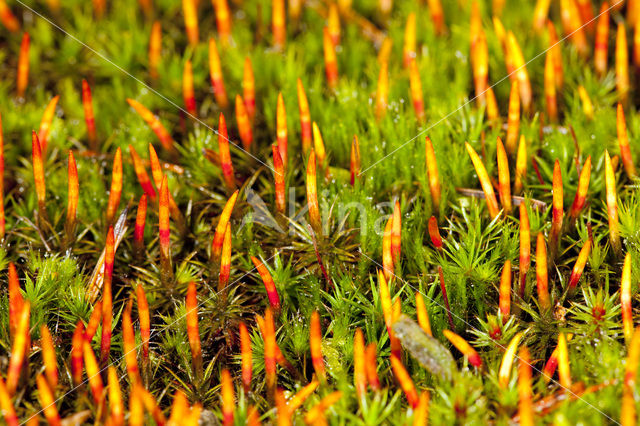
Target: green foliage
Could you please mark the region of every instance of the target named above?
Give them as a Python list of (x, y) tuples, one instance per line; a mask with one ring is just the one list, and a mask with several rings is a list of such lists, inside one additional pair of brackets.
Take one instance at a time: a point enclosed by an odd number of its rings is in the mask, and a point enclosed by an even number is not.
[[(604, 151), (620, 155), (616, 131), (616, 73), (598, 76), (568, 41), (561, 44), (565, 84), (558, 92), (560, 123), (551, 125), (545, 117), (544, 54), (549, 37), (531, 33), (534, 2), (508, 2), (500, 21), (514, 33), (523, 51), (534, 92), (534, 112), (522, 116), (520, 127), (529, 155), (523, 195), (531, 226), (531, 263), (523, 299), (517, 293), (521, 278), (519, 213), (515, 210), (491, 221), (484, 199), (461, 194), (460, 188), (479, 189), (478, 178), (463, 144), (467, 141), (481, 156), (490, 176), (497, 180), (496, 137), (505, 137), (506, 120), (490, 123), (475, 98), (469, 41), (470, 2), (442, 1), (448, 31), (439, 37), (435, 32), (427, 3), (397, 1), (389, 18), (381, 14), (378, 0), (353, 1), (353, 10), (393, 41), (389, 65), (389, 103), (385, 117), (377, 121), (374, 110), (379, 71), (378, 44), (365, 35), (355, 18), (342, 15), (341, 45), (337, 48), (339, 83), (335, 90), (328, 89), (324, 72), (322, 29), (326, 24), (324, 4), (307, 3), (298, 22), (288, 18), (286, 49), (274, 49), (270, 30), (271, 0), (230, 1), (233, 22), (231, 43), (224, 45), (217, 35), (213, 5), (201, 0), (199, 10), (200, 43), (190, 47), (185, 32), (181, 1), (155, 0), (153, 16), (146, 18), (135, 1), (112, 0), (103, 19), (95, 17), (91, 2), (72, 0), (53, 13), (46, 2), (8, 3), (31, 38), (29, 86), (23, 100), (14, 95), (20, 36), (1, 29), (0, 107), (4, 140), (4, 201), (7, 231), (0, 247), (0, 270), (5, 271), (10, 261), (17, 265), (22, 297), (31, 303), (29, 371), (13, 401), (22, 421), (41, 409), (34, 377), (43, 371), (39, 345), (41, 325), (53, 333), (60, 377), (56, 405), (63, 418), (89, 409), (92, 422), (102, 422), (83, 382), (76, 390), (70, 372), (71, 339), (78, 320), (86, 325), (96, 303), (87, 292), (105, 244), (108, 225), (105, 218), (115, 150), (122, 149), (124, 169), (121, 203), (127, 226), (116, 252), (113, 288), (113, 339), (109, 362), (116, 368), (125, 400), (133, 389), (127, 378), (121, 316), (138, 284), (145, 290), (151, 313), (150, 366), (143, 383), (168, 415), (175, 391), (183, 391), (191, 404), (202, 403), (205, 417), (222, 419), (220, 373), (230, 369), (236, 395), (235, 424), (244, 424), (254, 406), (265, 423), (276, 423), (277, 411), (266, 384), (264, 339), (255, 322), (269, 304), (264, 283), (249, 257), (261, 258), (274, 281), (282, 307), (275, 315), (276, 339), (285, 361), (278, 365), (278, 385), (288, 398), (316, 378), (310, 353), (309, 317), (319, 311), (327, 378), (294, 415), (295, 424), (302, 423), (307, 412), (333, 391), (342, 391), (342, 399), (324, 412), (330, 424), (408, 424), (417, 416), (397, 384), (389, 359), (392, 350), (376, 272), (383, 267), (383, 229), (398, 200), (402, 219), (401, 254), (389, 284), (392, 301), (411, 319), (417, 316), (416, 295), (424, 299), (433, 335), (455, 358), (458, 370), (450, 381), (435, 377), (406, 352), (401, 358), (418, 390), (431, 396), (429, 420), (433, 424), (509, 424), (519, 412), (517, 357), (505, 388), (497, 378), (506, 347), (518, 331), (532, 354), (535, 402), (559, 400), (564, 391), (555, 378), (547, 384), (540, 372), (556, 345), (559, 333), (572, 334), (568, 347), (573, 384), (598, 387), (566, 402), (535, 406), (541, 423), (606, 424), (619, 418), (627, 346), (621, 327), (620, 274), (622, 260), (612, 249), (605, 196)], [(157, 199), (149, 199), (142, 254), (135, 251), (133, 236), (138, 202), (143, 192), (130, 160), (129, 145), (147, 162), (149, 142), (157, 148), (172, 196), (187, 222), (171, 221), (171, 280), (163, 280), (160, 258)], [(327, 152), (328, 176), (317, 176), (323, 234), (309, 231), (305, 183), (307, 155), (302, 152), (296, 79), (301, 79)], [(218, 114), (226, 117), (239, 196), (231, 218), (232, 250), (229, 286), (219, 291), (219, 266), (211, 261), (211, 242), (223, 208), (230, 195), (218, 164)], [(557, 159), (562, 173), (565, 217), (557, 259), (548, 259), (552, 309), (540, 309), (536, 284), (536, 236), (550, 232), (551, 206), (553, 166)], [(618, 210), (623, 249), (631, 254), (633, 307), (637, 307), (640, 272), (640, 202), (637, 179), (627, 177), (620, 164), (616, 170)], [(510, 87), (501, 42), (494, 30), (490, 1), (479, 2), (489, 50), (489, 75), (502, 117), (506, 117)], [(284, 216), (276, 212), (271, 144), (276, 141), (277, 98), (281, 93), (286, 106), (289, 162), (286, 177), (288, 205)], [(45, 106), (54, 95), (60, 95), (45, 157), (46, 211), (39, 211), (33, 176), (31, 131), (39, 126)], [(425, 102), (426, 123), (416, 121), (409, 92), (409, 75), (402, 63), (405, 22), (412, 11), (417, 19), (417, 61)], [(255, 75), (256, 115), (253, 123), (254, 141), (248, 152), (242, 149), (233, 105), (236, 94), (243, 94), (243, 62), (250, 57)], [(354, 333), (357, 327), (374, 347), (381, 389), (358, 397), (354, 383)], [(185, 296), (191, 281), (197, 283), (198, 317), (204, 367), (201, 377), (194, 368), (187, 330)], [(75, 238), (67, 242), (65, 225), (68, 195), (67, 154), (70, 149), (77, 160), (80, 191)], [(216, 37), (231, 108), (220, 108), (211, 92), (207, 38)], [(13, 341), (8, 293), (3, 276), (0, 292), (0, 373), (3, 380)], [(153, 131), (126, 102), (127, 97), (138, 100), (156, 115), (174, 139), (177, 155), (162, 151)], [(253, 362), (251, 391), (241, 390), (239, 322), (249, 325)], [(580, 169), (589, 154), (593, 160), (586, 206), (574, 224), (567, 217), (577, 189)], [(440, 209), (435, 211), (425, 167), (425, 136), (433, 141), (442, 190)], [(80, 89), (82, 78), (91, 84), (98, 138), (97, 150), (89, 144)], [(162, 56), (156, 80), (149, 73), (148, 47), (153, 18), (162, 24)], [(193, 64), (197, 117), (188, 117), (183, 109), (182, 76), (186, 60)], [(484, 368), (476, 369), (442, 335), (450, 326), (459, 334), (479, 352)], [(507, 259), (513, 266), (510, 315), (503, 315), (498, 308), (500, 274)], [(625, 113), (633, 157), (637, 159), (640, 124), (633, 92)], [(577, 291), (568, 291), (567, 284), (579, 252), (588, 240), (593, 245)], [(360, 139), (361, 176), (350, 185), (351, 143), (355, 134)], [(437, 250), (428, 236), (428, 219), (435, 216), (445, 245)], [(133, 300), (137, 359), (142, 362), (140, 313)], [(577, 87), (583, 86), (594, 106), (594, 119), (586, 118)], [(559, 29), (560, 11), (554, 4), (549, 15)], [(98, 352), (102, 332), (100, 327), (90, 344)], [(623, 15), (612, 11), (612, 22), (622, 22)], [(509, 158), (512, 181), (515, 174), (515, 158)], [(441, 288), (440, 266), (450, 311)]]

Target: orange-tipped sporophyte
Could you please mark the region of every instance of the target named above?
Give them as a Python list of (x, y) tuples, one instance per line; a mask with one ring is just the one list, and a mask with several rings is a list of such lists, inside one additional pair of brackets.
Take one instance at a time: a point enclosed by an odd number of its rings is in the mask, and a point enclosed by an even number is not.
[(404, 67), (409, 67), (410, 63), (416, 58), (416, 16), (414, 12), (408, 14), (406, 23), (405, 28), (404, 36), (403, 55), (403, 61)]
[(392, 327), (395, 320), (394, 309), (387, 280), (383, 272), (378, 270), (379, 294), (380, 302), (387, 330), (389, 337), (391, 349), (391, 353), (399, 358), (401, 357), (401, 344)]
[(416, 59), (411, 58), (409, 66), (410, 95), (416, 118), (419, 123), (424, 123), (426, 119), (424, 104), (422, 84), (420, 75)]
[(328, 177), (329, 173), (328, 165), (325, 161), (327, 157), (323, 138), (321, 133), (319, 127), (316, 122), (312, 122), (313, 138), (313, 148), (317, 162), (317, 165), (320, 170), (324, 172), (325, 177)]
[(581, 21), (583, 24), (587, 34), (592, 35), (594, 31), (595, 19), (595, 13), (592, 2), (588, 0), (576, 0), (576, 4)]
[(633, 43), (632, 50), (633, 58), (632, 56), (633, 64), (636, 68), (640, 67), (640, 19), (637, 19), (634, 28)]
[(108, 393), (110, 417), (109, 416), (110, 424), (116, 426), (120, 426), (124, 425), (124, 418), (125, 416), (122, 398), (122, 391), (120, 386), (118, 374), (114, 366), (109, 366), (107, 373)]
[(584, 163), (580, 172), (576, 194), (569, 213), (570, 221), (574, 222), (585, 206), (588, 193), (591, 171), (591, 156), (588, 156)]
[(195, 282), (191, 281), (188, 285), (185, 308), (186, 306), (187, 332), (188, 338), (191, 351), (193, 371), (197, 379), (200, 380), (203, 374), (203, 361), (200, 335), (199, 331), (197, 291)]
[(102, 315), (102, 300), (98, 300), (94, 305), (85, 330), (84, 333), (84, 340), (91, 342), (96, 333), (101, 321)]
[(129, 104), (143, 119), (156, 135), (165, 150), (175, 155), (175, 148), (173, 145), (173, 140), (171, 136), (159, 119), (152, 112), (139, 102), (130, 98), (126, 98)]
[(525, 426), (534, 426), (533, 392), (532, 389), (532, 371), (530, 354), (528, 348), (525, 346), (519, 350), (518, 385), (518, 394), (519, 398), (518, 413), (520, 421), (520, 425)]
[(104, 400), (104, 385), (100, 373), (100, 369), (94, 353), (89, 342), (85, 341), (83, 345), (83, 354), (87, 378), (93, 399), (95, 405), (102, 407)]
[[(122, 155), (120, 147), (118, 147), (114, 156), (110, 189), (106, 214), (106, 223), (113, 224), (117, 214), (120, 202), (123, 184), (123, 170)], [(134, 154), (132, 150), (132, 157)]]
[(449, 330), (443, 330), (443, 334), (450, 342), (454, 347), (463, 354), (470, 364), (477, 368), (482, 368), (482, 360), (477, 352), (464, 338), (453, 332)]
[(131, 316), (131, 300), (124, 310), (122, 316), (122, 337), (124, 356), (128, 378), (131, 385), (136, 385), (141, 382), (141, 378), (137, 358), (137, 351), (135, 333)]
[(350, 183), (353, 187), (356, 181), (360, 178), (361, 167), (360, 148), (359, 140), (357, 136), (358, 135), (354, 135), (351, 146), (350, 157)]
[(509, 383), (513, 364), (515, 358), (519, 343), (523, 335), (523, 332), (518, 332), (512, 339), (507, 347), (502, 359), (499, 370), (498, 375), (498, 381), (500, 388), (504, 389), (508, 388)]
[(547, 253), (547, 247), (544, 235), (541, 231), (537, 236), (536, 251), (536, 278), (538, 297), (538, 302), (541, 309), (544, 310), (550, 309), (551, 305), (548, 287), (548, 276)]
[(37, 195), (38, 209), (40, 215), (42, 219), (46, 219), (46, 206), (45, 202), (46, 196), (46, 192), (44, 168), (44, 162), (40, 143), (37, 135), (35, 131), (32, 131), (32, 152), (33, 172), (36, 195)]
[(288, 162), (288, 146), (287, 123), (286, 108), (285, 110), (284, 98), (280, 92), (277, 99), (276, 126), (276, 139), (282, 161), (285, 169), (287, 168)]
[(414, 382), (400, 359), (394, 355), (391, 355), (390, 359), (393, 372), (395, 377), (403, 391), (411, 407), (415, 409), (418, 405), (419, 401), (419, 397)]
[(610, 26), (609, 7), (608, 2), (606, 1), (602, 3), (599, 15), (597, 19), (594, 46), (594, 67), (597, 74), (602, 77), (606, 74), (608, 62), (608, 46)]
[(272, 0), (272, 14), (271, 19), (273, 39), (273, 44), (276, 49), (283, 49), (285, 45), (286, 41), (286, 21), (285, 4), (285, 0)]
[(137, 257), (141, 257), (144, 251), (144, 236), (148, 203), (146, 194), (142, 194), (142, 195), (138, 203), (138, 205), (134, 230), (134, 247)]
[(231, 15), (227, 1), (228, 0), (212, 0), (213, 7), (215, 12), (216, 24), (218, 35), (220, 39), (223, 44), (227, 44), (231, 36), (232, 23), (231, 20)]
[(520, 131), (520, 94), (518, 80), (512, 82), (510, 91), (508, 111), (507, 132), (506, 140), (505, 141), (507, 152), (511, 155), (515, 154)]
[(320, 383), (316, 380), (313, 380), (307, 385), (303, 387), (291, 397), (287, 403), (287, 410), (290, 416), (291, 415), (314, 393), (319, 386)]
[(430, 18), (435, 30), (436, 35), (443, 35), (446, 30), (446, 26), (444, 20), (444, 14), (442, 5), (441, 0), (427, 0), (427, 4), (430, 12)]
[(62, 423), (56, 404), (56, 400), (53, 391), (45, 378), (41, 373), (36, 378), (36, 382), (38, 390), (38, 398), (43, 412), (48, 424), (52, 426), (60, 426)]
[(609, 153), (605, 149), (605, 189), (607, 210), (609, 229), (609, 235), (610, 243), (616, 255), (621, 257), (622, 249), (620, 239), (617, 199), (616, 180), (612, 163)]
[(365, 349), (365, 342), (363, 333), (361, 328), (357, 328), (354, 335), (353, 348), (354, 383), (355, 390), (359, 398), (362, 398), (366, 391), (367, 385), (366, 360)]
[(578, 95), (582, 103), (582, 107), (585, 117), (589, 120), (594, 120), (594, 107), (592, 102), (584, 86), (580, 85), (578, 87)]
[[(165, 176), (164, 172), (156, 151), (152, 144), (149, 144), (149, 161), (153, 180), (157, 189), (160, 190), (162, 185), (162, 181)], [(170, 191), (168, 192), (169, 199), (169, 209), (171, 217), (175, 220), (183, 233), (186, 231), (186, 226), (185, 219), (181, 212)]]
[(486, 100), (488, 85), (488, 47), (485, 33), (480, 28), (478, 33), (472, 41), (471, 52), (471, 61), (476, 99), (479, 106), (483, 106), (486, 104)]
[(500, 201), (503, 207), (503, 211), (505, 216), (511, 212), (512, 207), (511, 190), (511, 186), (509, 168), (507, 152), (500, 138), (498, 136), (497, 141), (496, 149), (498, 172), (498, 190)]
[(248, 393), (251, 388), (251, 384), (253, 368), (252, 348), (251, 343), (251, 337), (246, 325), (241, 321), (239, 325), (239, 330), (241, 353), (242, 384), (245, 393)]
[(486, 114), (487, 118), (490, 123), (495, 124), (498, 120), (500, 118), (500, 114), (495, 94), (491, 86), (486, 89)]
[(394, 265), (391, 247), (392, 243), (393, 221), (393, 215), (387, 221), (384, 229), (382, 245), (382, 255), (383, 271), (384, 275), (387, 280), (391, 280), (394, 275)]
[(380, 384), (379, 377), (377, 371), (378, 366), (377, 361), (377, 349), (375, 343), (369, 343), (365, 349), (365, 367), (366, 371), (367, 381), (372, 390), (376, 391), (380, 389)]
[(55, 110), (60, 96), (56, 94), (49, 102), (43, 113), (39, 127), (38, 134), (38, 138), (40, 142), (42, 152), (45, 157), (47, 152), (49, 133), (50, 135), (51, 124), (55, 115)]
[[(557, 344), (549, 358), (545, 364), (542, 371), (542, 377), (547, 384), (552, 378), (555, 372), (558, 367), (559, 358), (558, 357), (559, 349)], [(567, 342), (573, 338), (573, 334), (568, 334), (565, 336)]]
[(255, 80), (251, 58), (248, 55), (245, 59), (243, 71), (242, 90), (242, 97), (244, 101), (247, 113), (252, 123), (254, 120), (256, 109), (255, 86)]
[(549, 257), (551, 261), (555, 261), (556, 256), (558, 252), (559, 247), (564, 215), (563, 204), (564, 197), (563, 192), (563, 186), (561, 170), (559, 161), (557, 159), (554, 164), (552, 188), (552, 221), (548, 239)]
[(557, 97), (556, 84), (554, 76), (554, 63), (551, 51), (547, 51), (545, 59), (544, 72), (544, 87), (546, 110), (547, 115), (550, 122), (554, 123), (558, 121), (558, 114)]
[(568, 349), (567, 344), (567, 339), (564, 333), (560, 333), (558, 337), (558, 346), (557, 344), (558, 352), (557, 354), (558, 358), (558, 370), (560, 385), (566, 389), (571, 389), (572, 383), (570, 374), (569, 357)]
[(374, 111), (376, 119), (380, 120), (385, 116), (388, 106), (389, 84), (388, 70), (388, 66), (387, 62), (383, 62), (381, 65), (378, 78), (377, 91), (376, 89)]
[(236, 190), (228, 199), (220, 215), (215, 231), (211, 247), (211, 262), (215, 265), (219, 265), (224, 239), (224, 235), (226, 231), (227, 224), (228, 224), (240, 190)]
[(631, 271), (631, 254), (627, 253), (624, 260), (620, 288), (620, 298), (623, 330), (624, 336), (627, 343), (631, 340), (633, 332), (633, 322), (632, 299), (632, 293), (631, 288), (632, 284)]
[(499, 310), (504, 324), (507, 321), (510, 314), (511, 302), (511, 279), (512, 273), (511, 268), (511, 264), (510, 260), (506, 260), (501, 274), (499, 289)]
[(636, 171), (631, 152), (624, 110), (622, 104), (618, 102), (617, 109), (617, 133), (621, 159), (626, 173), (629, 178), (634, 178), (636, 175)]
[(337, 85), (338, 81), (338, 68), (336, 52), (335, 47), (332, 40), (328, 30), (325, 26), (323, 29), (323, 46), (325, 66), (325, 72), (327, 80), (328, 85), (330, 89), (335, 89)]
[(159, 234), (158, 238), (160, 250), (160, 265), (162, 280), (165, 284), (169, 283), (173, 276), (171, 257), (170, 228), (169, 197), (169, 192), (167, 179), (164, 175), (160, 189), (159, 202)]
[(213, 89), (213, 91), (216, 102), (221, 109), (226, 109), (229, 103), (225, 87), (221, 63), (216, 42), (214, 38), (210, 38), (208, 47), (209, 65), (210, 78)]
[(378, 63), (381, 64), (384, 62), (388, 63), (391, 53), (393, 45), (393, 41), (390, 36), (385, 36), (382, 42), (378, 51), (377, 60)]
[(71, 351), (70, 360), (71, 376), (73, 384), (76, 386), (80, 385), (82, 381), (83, 369), (83, 355), (84, 333), (84, 327), (82, 320), (78, 320), (71, 341)]
[(219, 117), (218, 128), (218, 144), (220, 163), (222, 170), (225, 184), (229, 190), (235, 190), (236, 188), (235, 176), (230, 151), (227, 127), (225, 118), (223, 113), (221, 112)]
[(506, 42), (508, 51), (508, 55), (512, 63), (514, 69), (514, 73), (512, 76), (512, 80), (517, 80), (520, 93), (521, 104), (524, 112), (528, 114), (531, 110), (532, 98), (532, 90), (530, 81), (523, 54), (514, 34), (510, 31), (508, 31), (506, 37)]
[(280, 154), (280, 150), (277, 144), (273, 144), (272, 149), (274, 172), (275, 188), (275, 199), (276, 209), (280, 214), (285, 214), (286, 204), (286, 192), (285, 173), (285, 169), (282, 158)]
[(245, 106), (245, 102), (243, 100), (240, 95), (236, 95), (235, 102), (235, 112), (236, 120), (238, 131), (242, 144), (243, 148), (248, 151), (251, 147), (253, 140), (253, 132), (251, 122)]
[(615, 64), (616, 86), (620, 102), (626, 105), (628, 98), (628, 93), (630, 89), (629, 64), (627, 45), (626, 31), (624, 23), (619, 23), (617, 29), (615, 55)]
[(20, 24), (18, 20), (11, 10), (8, 6), (5, 0), (1, 0), (0, 3), (0, 22), (4, 25), (6, 29), (13, 33), (17, 32), (20, 28)]
[(271, 274), (267, 268), (261, 260), (253, 256), (252, 255), (251, 259), (263, 282), (271, 308), (277, 313), (280, 309), (280, 300), (276, 286)]
[(220, 292), (225, 292), (226, 296), (226, 290), (229, 280), (231, 264), (231, 251), (232, 247), (231, 240), (231, 227), (229, 223), (226, 228), (224, 237), (223, 241), (223, 245), (221, 255), (221, 259), (219, 271), (218, 290)]
[(102, 295), (102, 326), (101, 335), (100, 358), (100, 364), (103, 368), (108, 362), (111, 346), (112, 335), (113, 307), (113, 296), (112, 292), (113, 272), (115, 257), (115, 239), (113, 227), (110, 226), (106, 236), (105, 251), (103, 280)]
[(564, 83), (564, 69), (562, 59), (562, 52), (561, 47), (554, 24), (553, 24), (551, 20), (547, 21), (548, 37), (549, 35), (548, 48), (550, 53), (553, 60), (554, 74), (553, 72), (556, 83), (556, 87), (559, 91), (563, 87)]
[(518, 195), (522, 192), (525, 180), (526, 180), (528, 158), (527, 157), (527, 146), (526, 141), (524, 135), (521, 135), (519, 141), (517, 153), (516, 158), (514, 183), (513, 192), (514, 195)]
[(41, 326), (40, 333), (41, 340), (40, 342), (42, 358), (45, 369), (45, 377), (51, 389), (55, 391), (58, 385), (58, 369), (55, 348), (51, 334), (48, 328), (44, 324)]
[(151, 417), (157, 425), (163, 425), (166, 423), (166, 419), (154, 396), (141, 386), (143, 385), (139, 385), (134, 388), (132, 392), (139, 393), (141, 397), (143, 404), (145, 408), (151, 415)]
[(228, 369), (226, 368), (222, 370), (220, 382), (221, 382), (221, 396), (223, 424), (225, 426), (232, 426), (234, 422), (235, 411), (234, 390), (233, 380)]
[(275, 396), (277, 383), (276, 370), (276, 348), (278, 348), (276, 341), (275, 328), (272, 311), (268, 306), (265, 311), (263, 332), (264, 348), (264, 365), (268, 394)]
[(322, 351), (322, 332), (320, 322), (320, 317), (317, 311), (314, 311), (311, 316), (310, 323), (310, 348), (312, 363), (317, 377), (319, 381), (324, 382), (326, 381), (326, 373)]
[(16, 80), (16, 93), (18, 98), (23, 98), (28, 85), (30, 64), (29, 60), (30, 40), (30, 35), (26, 31), (23, 35), (20, 47), (17, 69)]
[(5, 156), (4, 139), (4, 135), (2, 129), (2, 121), (0, 115), (0, 241), (4, 239), (5, 235), (6, 227), (4, 192), (5, 192), (4, 180), (5, 172)]
[(146, 378), (149, 373), (150, 362), (149, 353), (149, 349), (151, 330), (151, 318), (149, 306), (146, 294), (141, 284), (136, 285), (136, 298), (138, 313), (140, 331), (140, 335), (142, 343), (142, 358), (143, 372)]
[(15, 408), (11, 397), (5, 384), (4, 379), (0, 378), (0, 409), (4, 417), (5, 422), (9, 426), (19, 426), (20, 422), (15, 410)]
[(550, 6), (551, 0), (537, 0), (534, 8), (532, 22), (533, 20), (533, 27), (536, 32), (541, 32), (544, 28), (548, 19), (549, 8)]
[(315, 424), (324, 425), (328, 424), (325, 418), (324, 413), (330, 407), (341, 399), (343, 393), (340, 391), (334, 391), (326, 396), (322, 399), (306, 413), (304, 419), (307, 424)]
[(494, 219), (500, 212), (500, 211), (490, 178), (482, 161), (471, 145), (467, 142), (465, 143), (467, 151), (470, 156), (483, 190), (490, 216)]
[(435, 248), (440, 250), (443, 246), (443, 240), (440, 234), (436, 217), (435, 216), (431, 216), (428, 222), (428, 231), (430, 239)]
[(401, 253), (402, 221), (402, 217), (400, 207), (400, 202), (396, 201), (394, 204), (393, 214), (393, 218), (391, 234), (391, 252), (392, 258), (394, 265), (398, 265)]
[(308, 99), (302, 82), (299, 77), (297, 80), (297, 93), (301, 131), (301, 141), (304, 155), (306, 155), (312, 146), (312, 129)]
[(415, 298), (416, 313), (418, 322), (419, 325), (422, 329), (427, 335), (432, 336), (432, 331), (429, 317), (425, 303), (422, 294), (418, 291), (416, 291)]
[(635, 399), (635, 394), (637, 387), (636, 379), (638, 368), (640, 361), (640, 327), (637, 327), (634, 331), (631, 339), (628, 345), (628, 351), (625, 366), (625, 372), (623, 382), (623, 386), (621, 410), (621, 424), (624, 426), (630, 426), (636, 424), (637, 413)]
[(575, 47), (580, 55), (584, 57), (588, 54), (588, 45), (583, 23), (579, 14), (578, 8), (574, 0), (561, 0), (560, 5), (561, 19), (564, 33)]
[(28, 355), (31, 340), (29, 328), (30, 328), (30, 317), (31, 309), (29, 301), (25, 301), (22, 305), (22, 309), (18, 314), (14, 335), (11, 348), (11, 355), (9, 359), (9, 364), (7, 368), (6, 384), (9, 395), (14, 395), (18, 386), (21, 373), (23, 369), (23, 365)]
[(194, 88), (194, 83), (192, 65), (191, 61), (187, 60), (184, 65), (183, 72), (182, 87), (183, 97), (183, 101), (186, 109), (189, 114), (193, 116), (197, 116), (197, 111)]
[[(139, 182), (144, 192), (149, 198), (154, 203), (158, 197), (151, 181), (141, 158), (133, 146), (129, 144), (129, 150), (134, 167), (135, 172)], [(115, 164), (114, 167), (115, 170)]]
[(143, 402), (141, 397), (138, 393), (134, 392), (130, 392), (129, 397), (129, 426), (144, 426), (145, 424), (144, 407)]
[(323, 235), (321, 215), (318, 200), (317, 184), (316, 161), (316, 155), (313, 148), (309, 154), (309, 158), (307, 163), (306, 178), (306, 189), (309, 217), (309, 221), (316, 235), (321, 236)]
[(185, 28), (188, 40), (190, 45), (195, 46), (198, 44), (199, 38), (198, 17), (197, 14), (198, 2), (197, 0), (182, 0), (182, 7), (183, 11)]
[(16, 268), (13, 262), (9, 262), (8, 281), (8, 296), (9, 302), (8, 306), (9, 316), (9, 329), (11, 336), (14, 336), (18, 321), (19, 315), (25, 302), (20, 289), (19, 279)]
[(74, 156), (71, 150), (69, 150), (68, 157), (68, 190), (67, 207), (65, 224), (66, 244), (68, 247), (73, 240), (76, 222), (77, 211), (79, 199), (79, 184), (77, 166)]
[(429, 413), (430, 395), (428, 391), (424, 390), (420, 394), (418, 404), (414, 410), (412, 426), (427, 426), (428, 423)]
[(568, 285), (569, 292), (574, 292), (581, 277), (585, 267), (590, 254), (591, 248), (591, 240), (587, 240), (579, 252), (578, 257), (575, 263), (571, 273)]
[(332, 41), (335, 46), (340, 45), (341, 34), (340, 17), (338, 7), (336, 3), (331, 2), (328, 9), (327, 24), (328, 31)]
[(439, 213), (441, 193), (440, 181), (436, 157), (432, 141), (429, 137), (426, 137), (426, 142), (425, 146), (427, 175), (430, 192), (433, 212), (437, 215)]
[(157, 19), (153, 24), (151, 30), (149, 42), (148, 65), (149, 70), (149, 74), (152, 79), (157, 79), (159, 75), (158, 72), (158, 68), (160, 64), (161, 59), (162, 43), (162, 31), (161, 22)]

